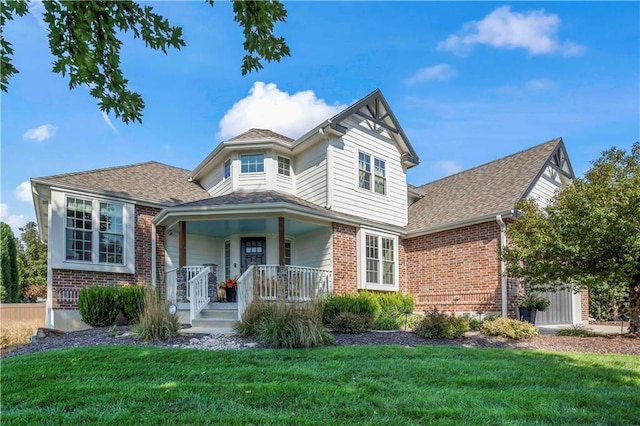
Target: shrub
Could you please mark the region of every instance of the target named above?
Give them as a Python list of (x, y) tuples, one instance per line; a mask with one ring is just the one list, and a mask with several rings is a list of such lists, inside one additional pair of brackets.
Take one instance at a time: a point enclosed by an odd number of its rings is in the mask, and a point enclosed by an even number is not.
[(257, 335), (257, 327), (263, 320), (273, 314), (275, 308), (275, 304), (266, 301), (254, 300), (246, 309), (242, 316), (241, 321), (237, 322), (234, 327), (237, 334), (241, 336), (253, 336)]
[(581, 325), (573, 325), (571, 328), (563, 329), (557, 331), (556, 334), (558, 336), (568, 336), (589, 337), (599, 337), (602, 335), (587, 329)]
[(357, 315), (363, 314), (368, 315), (372, 318), (376, 318), (380, 313), (380, 306), (375, 296), (368, 292), (362, 292), (357, 294), (333, 295), (326, 299), (324, 303), (322, 315), (325, 324), (330, 324), (337, 315), (342, 312), (350, 312)]
[(170, 314), (167, 305), (156, 291), (146, 288), (144, 296), (144, 303), (142, 311), (140, 315), (138, 324), (136, 327), (136, 332), (141, 340), (146, 341), (154, 340), (155, 341), (167, 340), (178, 335), (180, 328), (179, 316)]
[(272, 348), (303, 348), (321, 346), (333, 342), (333, 337), (322, 328), (322, 310), (319, 304), (313, 304), (305, 306), (282, 302), (276, 302), (274, 308), (258, 325), (257, 330), (259, 338)]
[(375, 320), (372, 328), (376, 330), (395, 330), (399, 328), (402, 317), (402, 312), (391, 313), (383, 313), (377, 318)]
[(119, 292), (122, 313), (128, 320), (131, 323), (136, 323), (138, 320), (144, 304), (145, 292), (145, 287), (136, 285), (128, 286), (120, 287)]
[(43, 299), (47, 297), (47, 289), (46, 285), (38, 284), (31, 284), (22, 289), (22, 295), (25, 300), (29, 302), (36, 302), (39, 297)]
[(451, 339), (463, 337), (465, 332), (469, 331), (469, 323), (466, 318), (458, 317), (440, 312), (435, 308), (430, 312), (426, 312), (424, 317), (420, 323), (415, 327), (415, 332), (422, 337), (429, 339), (442, 338)]
[(117, 289), (114, 287), (91, 286), (82, 288), (78, 297), (78, 305), (82, 320), (91, 327), (102, 327), (112, 325), (120, 309)]
[(373, 321), (369, 314), (356, 314), (346, 311), (344, 311), (337, 314), (333, 319), (330, 324), (334, 330), (342, 333), (355, 334), (363, 333), (370, 329)]
[(534, 325), (530, 323), (508, 318), (501, 317), (490, 321), (485, 321), (482, 325), (480, 330), (483, 334), (506, 337), (514, 339), (524, 339), (537, 336), (538, 332)]

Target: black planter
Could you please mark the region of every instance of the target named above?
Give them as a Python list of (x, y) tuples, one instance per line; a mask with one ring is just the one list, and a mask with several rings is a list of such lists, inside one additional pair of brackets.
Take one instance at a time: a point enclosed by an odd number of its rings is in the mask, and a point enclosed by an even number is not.
[(226, 288), (227, 303), (228, 302), (236, 302), (236, 294), (237, 292), (235, 287), (231, 287), (233, 288)]
[(532, 324), (535, 324), (535, 322), (537, 310), (532, 310), (519, 306), (521, 307), (518, 307), (520, 321), (524, 321), (528, 322)]

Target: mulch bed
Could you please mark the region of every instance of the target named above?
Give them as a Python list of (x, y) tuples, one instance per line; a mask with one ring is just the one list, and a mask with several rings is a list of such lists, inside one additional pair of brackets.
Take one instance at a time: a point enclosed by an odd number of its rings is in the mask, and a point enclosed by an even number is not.
[[(492, 336), (486, 336), (476, 332), (469, 332), (464, 338), (451, 340), (441, 339), (426, 340), (411, 332), (395, 331), (393, 332), (369, 332), (361, 334), (349, 334), (333, 333), (336, 346), (371, 345), (399, 345), (413, 347), (420, 345), (441, 345), (480, 348), (505, 348), (531, 350), (542, 350), (564, 352), (582, 352), (587, 353), (640, 355), (640, 338), (632, 337), (628, 335), (614, 335), (598, 337), (578, 337), (543, 335), (527, 340), (516, 340)], [(49, 350), (102, 345), (125, 345), (167, 347), (180, 347), (187, 346), (192, 338), (200, 338), (205, 335), (187, 335), (161, 342), (139, 342), (135, 336), (126, 334), (129, 330), (127, 326), (118, 327), (119, 334), (125, 334), (114, 338), (110, 336), (108, 327), (66, 333), (58, 336), (51, 336), (34, 343), (29, 343), (11, 350), (1, 349), (0, 356), (5, 357), (23, 355)], [(263, 347), (254, 338), (235, 338), (244, 343), (258, 343), (257, 348)]]

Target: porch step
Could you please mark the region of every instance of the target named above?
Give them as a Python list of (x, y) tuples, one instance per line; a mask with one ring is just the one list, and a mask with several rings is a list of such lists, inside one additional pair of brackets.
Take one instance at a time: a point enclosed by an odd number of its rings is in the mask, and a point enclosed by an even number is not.
[(238, 308), (238, 304), (237, 303), (215, 302), (210, 302), (205, 309), (206, 310), (234, 310), (237, 312)]
[(200, 312), (199, 319), (210, 319), (231, 320), (237, 320), (238, 314), (238, 310), (222, 309), (205, 309)]
[(192, 323), (192, 327), (204, 328), (213, 329), (224, 329), (232, 331), (234, 326), (237, 321), (236, 319), (231, 320), (227, 319), (223, 319), (205, 318), (200, 317), (193, 320)]

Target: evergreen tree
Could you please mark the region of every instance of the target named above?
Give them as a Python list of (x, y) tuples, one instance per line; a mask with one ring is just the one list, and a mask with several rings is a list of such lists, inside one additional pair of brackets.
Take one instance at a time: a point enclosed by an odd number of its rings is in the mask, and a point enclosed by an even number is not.
[(10, 226), (3, 222), (0, 222), (0, 295), (2, 298), (2, 302), (11, 303), (19, 302), (21, 298), (19, 283), (19, 272), (17, 262), (17, 257), (16, 240)]
[(20, 242), (18, 246), (18, 264), (20, 276), (20, 287), (22, 293), (27, 286), (36, 285), (46, 287), (47, 279), (47, 247), (40, 239), (38, 228), (36, 222), (30, 221), (24, 227), (20, 228), (21, 233)]

